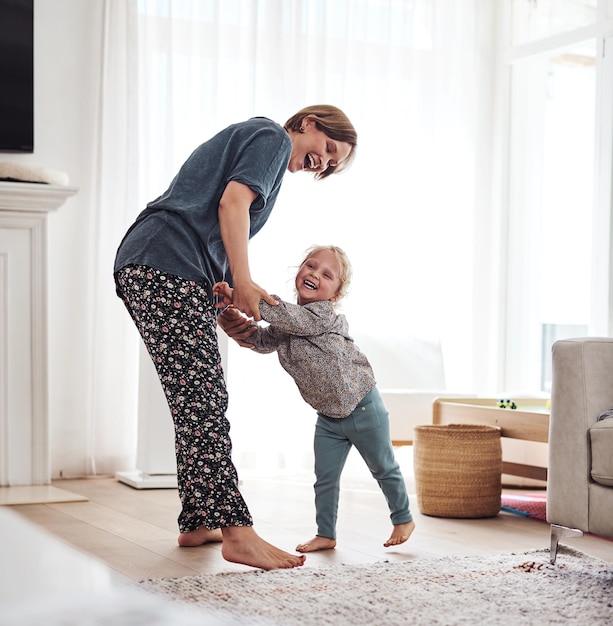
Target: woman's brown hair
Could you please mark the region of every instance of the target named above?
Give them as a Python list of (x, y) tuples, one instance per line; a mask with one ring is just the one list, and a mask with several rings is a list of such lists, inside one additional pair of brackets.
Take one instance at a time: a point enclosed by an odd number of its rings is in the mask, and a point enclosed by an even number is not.
[(319, 172), (314, 176), (318, 181), (332, 174), (341, 172), (349, 166), (354, 158), (357, 145), (357, 132), (345, 113), (334, 105), (323, 105), (314, 105), (303, 108), (287, 120), (284, 127), (289, 131), (299, 132), (304, 119), (308, 117), (314, 121), (317, 128), (333, 140), (348, 143), (351, 148), (347, 158), (336, 165), (330, 165), (323, 172)]

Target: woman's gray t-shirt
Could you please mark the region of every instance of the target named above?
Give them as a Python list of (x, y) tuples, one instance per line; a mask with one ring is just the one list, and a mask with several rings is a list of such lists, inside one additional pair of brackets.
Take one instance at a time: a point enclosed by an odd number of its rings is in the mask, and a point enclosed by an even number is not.
[(114, 267), (115, 272), (129, 264), (146, 265), (205, 285), (210, 294), (212, 284), (223, 279), (232, 284), (225, 251), (221, 237), (218, 215), (219, 202), (228, 183), (232, 181), (243, 183), (258, 194), (250, 208), (250, 237), (254, 236), (266, 222), (274, 205), (291, 155), (292, 143), (285, 129), (275, 122), (263, 117), (256, 117), (241, 123), (231, 125), (197, 148), (182, 166), (167, 190), (159, 197), (147, 205), (127, 232), (118, 249)]

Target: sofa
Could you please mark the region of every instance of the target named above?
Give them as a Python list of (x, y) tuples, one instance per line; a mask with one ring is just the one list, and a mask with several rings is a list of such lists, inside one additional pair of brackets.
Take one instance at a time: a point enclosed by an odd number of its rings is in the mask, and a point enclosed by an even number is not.
[(547, 520), (551, 525), (551, 563), (555, 562), (559, 541), (565, 537), (580, 536), (584, 532), (613, 538), (613, 410), (613, 338), (586, 337), (556, 341), (552, 348), (552, 385), (549, 433), (549, 465), (547, 487)]

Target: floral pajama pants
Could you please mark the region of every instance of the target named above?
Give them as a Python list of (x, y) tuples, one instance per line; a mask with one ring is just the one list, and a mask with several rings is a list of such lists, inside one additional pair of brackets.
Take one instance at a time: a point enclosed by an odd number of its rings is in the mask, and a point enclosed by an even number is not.
[(238, 487), (238, 476), (231, 459), (230, 425), (225, 415), (228, 402), (217, 339), (215, 311), (203, 285), (144, 266), (131, 265), (119, 270), (115, 276), (117, 291), (131, 315), (154, 363), (174, 420), (178, 484), (182, 508), (178, 520), (180, 532), (189, 532), (203, 526), (211, 529), (232, 526), (252, 526), (252, 518)]

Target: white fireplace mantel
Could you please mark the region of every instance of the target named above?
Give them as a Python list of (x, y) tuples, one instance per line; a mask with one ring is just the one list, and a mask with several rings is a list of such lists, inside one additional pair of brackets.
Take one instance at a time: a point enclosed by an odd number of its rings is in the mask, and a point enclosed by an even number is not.
[(32, 183), (0, 182), (0, 486), (50, 484), (47, 347), (47, 213), (58, 208), (79, 190), (75, 187)]
[(39, 212), (48, 212), (59, 208), (67, 199), (79, 190), (75, 187), (34, 183), (0, 182), (0, 211)]

